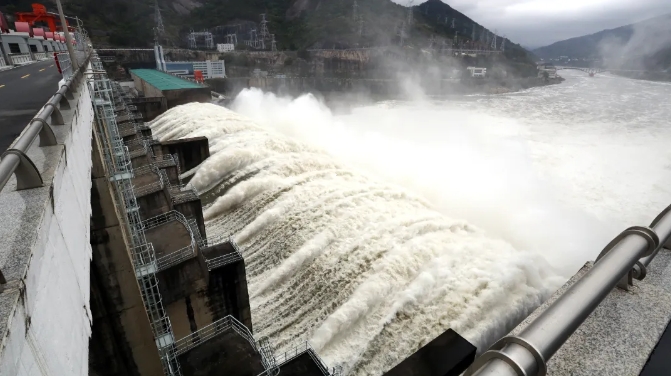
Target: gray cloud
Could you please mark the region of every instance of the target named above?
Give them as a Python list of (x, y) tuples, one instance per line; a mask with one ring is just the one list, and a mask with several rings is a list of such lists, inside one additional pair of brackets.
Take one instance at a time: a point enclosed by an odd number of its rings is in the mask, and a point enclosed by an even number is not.
[[(444, 0), (444, 2), (492, 30), (496, 29), (513, 41), (529, 47), (538, 47), (569, 38), (580, 36), (633, 23), (664, 14), (671, 13), (671, 1), (666, 0), (511, 0)], [(391, 0), (402, 5), (418, 5), (426, 0)]]

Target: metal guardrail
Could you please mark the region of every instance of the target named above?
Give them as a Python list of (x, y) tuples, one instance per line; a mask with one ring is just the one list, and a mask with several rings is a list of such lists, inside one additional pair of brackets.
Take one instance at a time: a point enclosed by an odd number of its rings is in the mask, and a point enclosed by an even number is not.
[(302, 355), (302, 354), (307, 353), (313, 360), (324, 376), (340, 376), (342, 372), (342, 368), (338, 366), (329, 369), (326, 364), (312, 347), (308, 341), (306, 341), (276, 356), (276, 362), (279, 367)]
[(659, 251), (670, 246), (669, 241), (671, 237), (671, 205), (656, 217), (649, 227), (635, 226), (626, 230), (612, 240), (599, 255), (593, 266), (581, 279), (576, 282), (531, 323), (516, 336), (508, 336), (499, 340), (486, 352), (476, 359), (465, 375), (494, 376), (545, 376), (547, 371), (547, 362), (559, 349), (616, 286), (625, 289), (633, 284), (633, 279), (643, 280), (647, 273), (647, 267)]
[(31, 55), (29, 54), (8, 54), (9, 58), (12, 65), (16, 65), (28, 63), (32, 61)]
[(46, 60), (48, 58), (46, 54), (46, 52), (35, 52), (37, 53), (33, 53), (35, 60)]
[(35, 188), (43, 185), (42, 178), (37, 168), (26, 153), (39, 135), (39, 146), (52, 146), (57, 144), (56, 138), (50, 126), (64, 125), (63, 117), (61, 111), (72, 108), (68, 100), (74, 100), (73, 91), (75, 93), (82, 77), (82, 68), (86, 69), (90, 57), (89, 53), (81, 66), (47, 102), (18, 137), (2, 155), (0, 162), (0, 192), (5, 186), (13, 173), (17, 181), (17, 190)]

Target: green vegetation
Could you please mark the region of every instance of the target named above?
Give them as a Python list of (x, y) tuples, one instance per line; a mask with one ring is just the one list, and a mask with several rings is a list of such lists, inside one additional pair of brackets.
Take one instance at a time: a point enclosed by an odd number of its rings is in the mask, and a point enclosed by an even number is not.
[[(403, 23), (409, 20), (409, 9), (396, 4), (389, 0), (360, 0), (355, 13), (353, 6), (353, 0), (157, 0), (163, 15), (167, 41), (163, 45), (174, 47), (186, 47), (185, 35), (191, 30), (201, 30), (247, 22), (259, 23), (261, 13), (265, 13), (269, 22), (268, 27), (276, 37), (278, 49), (298, 51), (298, 57), (304, 59), (308, 57), (307, 49), (319, 48), (332, 49), (399, 45), (398, 31)], [(68, 0), (63, 2), (66, 13), (81, 16), (93, 40), (99, 46), (149, 47), (153, 43), (154, 9), (154, 0)], [(431, 0), (412, 8), (412, 27), (405, 27), (405, 45), (407, 49), (426, 49), (433, 37), (436, 47), (440, 47), (444, 41), (453, 41), (456, 35), (462, 41), (468, 41), (472, 33), (474, 21), (439, 0)], [(525, 75), (535, 74), (535, 67), (524, 49), (508, 40), (504, 59), (511, 71)], [(32, 0), (5, 0), (0, 10), (11, 14), (19, 10), (29, 11)], [(53, 0), (43, 0), (43, 4), (51, 11), (55, 11)], [(187, 13), (182, 3), (190, 3), (198, 6)], [(476, 25), (476, 37), (480, 36), (482, 25)], [(240, 43), (244, 36), (238, 35)]]

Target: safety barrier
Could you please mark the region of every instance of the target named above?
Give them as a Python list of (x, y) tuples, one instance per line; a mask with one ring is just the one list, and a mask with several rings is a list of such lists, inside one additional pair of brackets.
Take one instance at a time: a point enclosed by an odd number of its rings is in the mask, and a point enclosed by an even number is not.
[(277, 365), (268, 341), (265, 337), (257, 342), (247, 327), (232, 316), (229, 315), (206, 326), (197, 331), (190, 334), (175, 342), (175, 356), (179, 356), (196, 347), (202, 343), (215, 337), (227, 331), (232, 330), (247, 341), (252, 347), (257, 352), (261, 355), (262, 364), (266, 370), (263, 374), (272, 375), (280, 374)]
[[(20, 135), (2, 155), (0, 162), (0, 192), (4, 187), (13, 173), (17, 180), (17, 190), (35, 188), (43, 185), (42, 178), (37, 169), (26, 153), (39, 135), (39, 147), (56, 145), (56, 138), (50, 126), (55, 125), (63, 125), (64, 123), (60, 109), (70, 109), (69, 100), (74, 99), (73, 93), (78, 86), (82, 77), (82, 69), (78, 68), (73, 76), (69, 78), (41, 109)], [(86, 67), (90, 56), (87, 56), (81, 67)]]
[(211, 259), (207, 259), (206, 262), (209, 272), (217, 268), (243, 260), (243, 257), (236, 243), (232, 237), (227, 238), (219, 236), (217, 237), (212, 237), (203, 239), (198, 243), (200, 248), (205, 248), (214, 246), (228, 241), (232, 246), (234, 251), (231, 253), (216, 257)]
[(0, 53), (0, 68), (3, 68), (8, 67), (7, 63), (6, 63), (4, 58)]
[(157, 272), (178, 264), (194, 256), (195, 252), (196, 241), (190, 227), (188, 222), (182, 213), (173, 210), (148, 219), (143, 222), (144, 231), (161, 226), (174, 221), (180, 222), (186, 229), (189, 233), (190, 237), (190, 244), (178, 250), (157, 258), (156, 260)]
[(276, 356), (276, 361), (278, 368), (305, 353), (307, 353), (313, 360), (324, 376), (340, 376), (342, 373), (342, 367), (338, 366), (334, 367), (330, 371), (323, 360), (319, 356), (309, 343), (308, 340)]
[(48, 59), (48, 58), (45, 52), (35, 52), (37, 53), (33, 53), (34, 59), (37, 60), (44, 60)]
[(130, 153), (119, 132), (114, 109), (121, 96), (116, 85), (109, 80), (97, 54), (93, 53), (91, 63), (93, 70), (90, 90), (95, 111), (98, 128), (96, 135), (100, 142), (106, 171), (113, 188), (121, 219), (130, 234), (129, 238), (134, 269), (147, 315), (149, 319), (165, 375), (174, 376), (182, 375), (174, 354), (174, 336), (170, 320), (163, 306), (157, 278), (158, 262), (152, 245), (147, 243), (132, 182), (134, 175)]
[(489, 350), (476, 359), (465, 375), (492, 375), (511, 376), (515, 375), (544, 376), (547, 371), (547, 362), (616, 286), (627, 290), (633, 283), (633, 279), (642, 280), (647, 276), (647, 267), (661, 249), (669, 247), (671, 235), (671, 205), (654, 219), (649, 227), (635, 226), (626, 230), (612, 240), (598, 256), (592, 268), (580, 279), (576, 282), (531, 323), (516, 336), (507, 336), (492, 345)]
[(30, 54), (8, 54), (9, 58), (12, 65), (19, 65), (26, 64), (32, 62), (32, 59)]

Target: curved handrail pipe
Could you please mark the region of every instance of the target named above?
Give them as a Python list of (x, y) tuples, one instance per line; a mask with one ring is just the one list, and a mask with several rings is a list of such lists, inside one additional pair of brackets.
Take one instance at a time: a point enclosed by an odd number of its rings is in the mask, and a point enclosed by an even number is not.
[(645, 279), (646, 267), (671, 237), (671, 205), (659, 214), (649, 227), (632, 227), (619, 235), (602, 251), (594, 265), (581, 279), (576, 282), (531, 323), (516, 336), (508, 336), (501, 339), (474, 362), (465, 375), (490, 376), (545, 376), (547, 371), (546, 363), (559, 349), (616, 286), (625, 287), (632, 284), (632, 278)]

